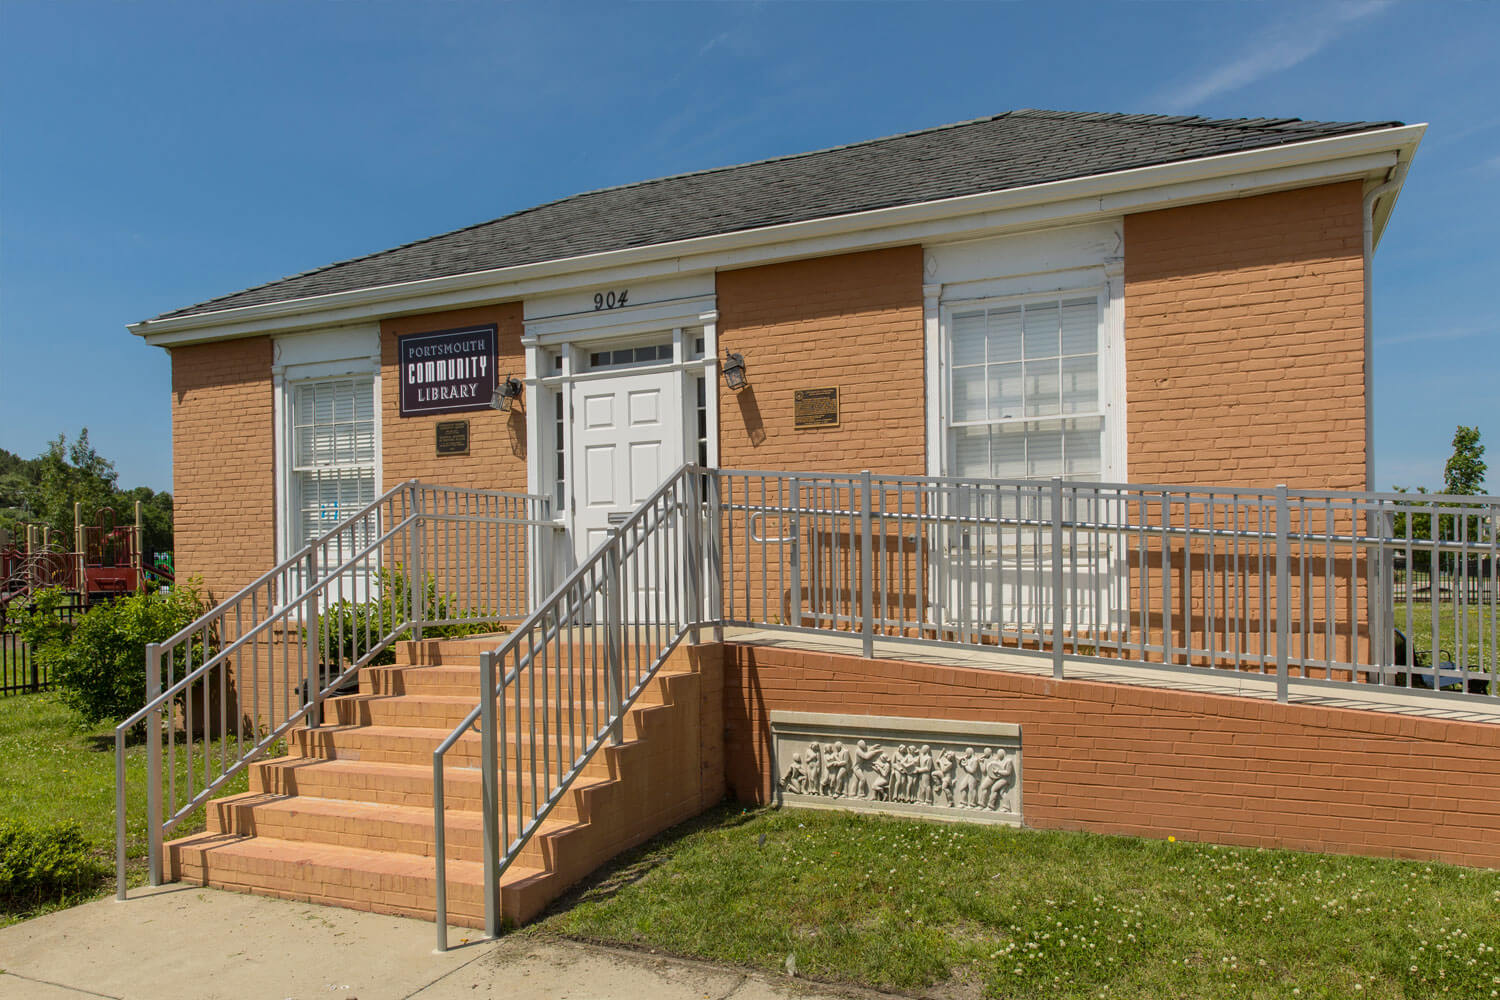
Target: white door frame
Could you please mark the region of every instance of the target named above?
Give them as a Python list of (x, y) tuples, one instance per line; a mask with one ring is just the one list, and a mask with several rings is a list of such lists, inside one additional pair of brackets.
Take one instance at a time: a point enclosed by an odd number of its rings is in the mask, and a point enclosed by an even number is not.
[[(557, 582), (576, 562), (576, 490), (580, 468), (573, 439), (576, 387), (598, 379), (628, 380), (635, 374), (676, 372), (673, 394), (682, 455), (670, 468), (690, 459), (696, 461), (696, 377), (706, 379), (707, 457), (710, 467), (718, 464), (717, 314), (713, 295), (527, 321), (522, 344), (525, 350), (525, 403), (527, 414), (527, 491), (552, 496), (557, 564), (550, 568)], [(638, 367), (588, 369), (589, 355), (597, 350), (663, 342), (670, 337), (673, 347), (671, 360)], [(566, 466), (560, 497), (556, 474), (558, 432), (563, 433), (562, 452)], [(694, 357), (695, 333), (701, 327), (704, 344), (702, 356)], [(556, 399), (562, 398), (562, 421), (556, 420)]]

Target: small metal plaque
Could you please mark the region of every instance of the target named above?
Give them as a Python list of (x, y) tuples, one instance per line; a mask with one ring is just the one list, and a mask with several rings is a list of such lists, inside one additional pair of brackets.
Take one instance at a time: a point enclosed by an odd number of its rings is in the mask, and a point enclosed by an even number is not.
[(469, 438), (470, 422), (466, 420), (440, 421), (435, 426), (436, 455), (441, 456), (465, 456), (469, 454)]
[(823, 387), (794, 390), (794, 429), (808, 429), (840, 426), (839, 387)]

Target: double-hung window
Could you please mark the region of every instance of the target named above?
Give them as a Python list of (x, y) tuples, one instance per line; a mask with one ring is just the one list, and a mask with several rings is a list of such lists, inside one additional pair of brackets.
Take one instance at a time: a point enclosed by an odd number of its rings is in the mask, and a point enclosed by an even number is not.
[(1076, 480), (1099, 480), (1103, 474), (1104, 408), (1100, 362), (1100, 306), (1097, 294), (1074, 294), (953, 308), (949, 314), (951, 377), (948, 398), (949, 475), (966, 478), (1038, 479), (1059, 476)]
[(295, 550), (336, 525), (373, 502), (375, 497), (377, 452), (374, 390), (372, 377), (355, 377), (295, 384), (292, 403), (291, 503), (293, 514), (291, 548)]

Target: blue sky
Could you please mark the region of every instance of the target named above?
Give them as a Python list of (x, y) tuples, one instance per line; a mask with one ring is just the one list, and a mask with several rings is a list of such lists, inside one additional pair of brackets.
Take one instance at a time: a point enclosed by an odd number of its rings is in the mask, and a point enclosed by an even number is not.
[(1500, 226), (1500, 5), (1378, 2), (1267, 4), (712, 4), (544, 5), (472, 3), (52, 3), (0, 0), (0, 446), (30, 457), (60, 432), (85, 427), (128, 485), (171, 486), (168, 356), (127, 333), (123, 325), (195, 301), (596, 187), (855, 141), (1021, 107), (1426, 122), (1431, 125), (1375, 262), (1378, 486), (1438, 484), (1455, 424), (1479, 424), (1491, 446), (1492, 486), (1500, 481), (1500, 427), (1494, 401), (1500, 362), (1500, 260), (1493, 235)]

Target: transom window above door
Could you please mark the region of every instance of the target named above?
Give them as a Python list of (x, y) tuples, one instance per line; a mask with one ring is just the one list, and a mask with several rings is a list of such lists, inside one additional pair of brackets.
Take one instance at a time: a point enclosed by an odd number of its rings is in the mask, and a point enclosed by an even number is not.
[(953, 309), (948, 318), (950, 373), (948, 404), (949, 474), (962, 477), (1017, 479), (1059, 477), (1096, 481), (1102, 475), (1104, 416), (1100, 371), (1100, 308), (1097, 294), (1056, 296)]
[(608, 350), (592, 351), (589, 355), (588, 366), (590, 370), (633, 367), (673, 362), (673, 344), (670, 339), (663, 343)]

